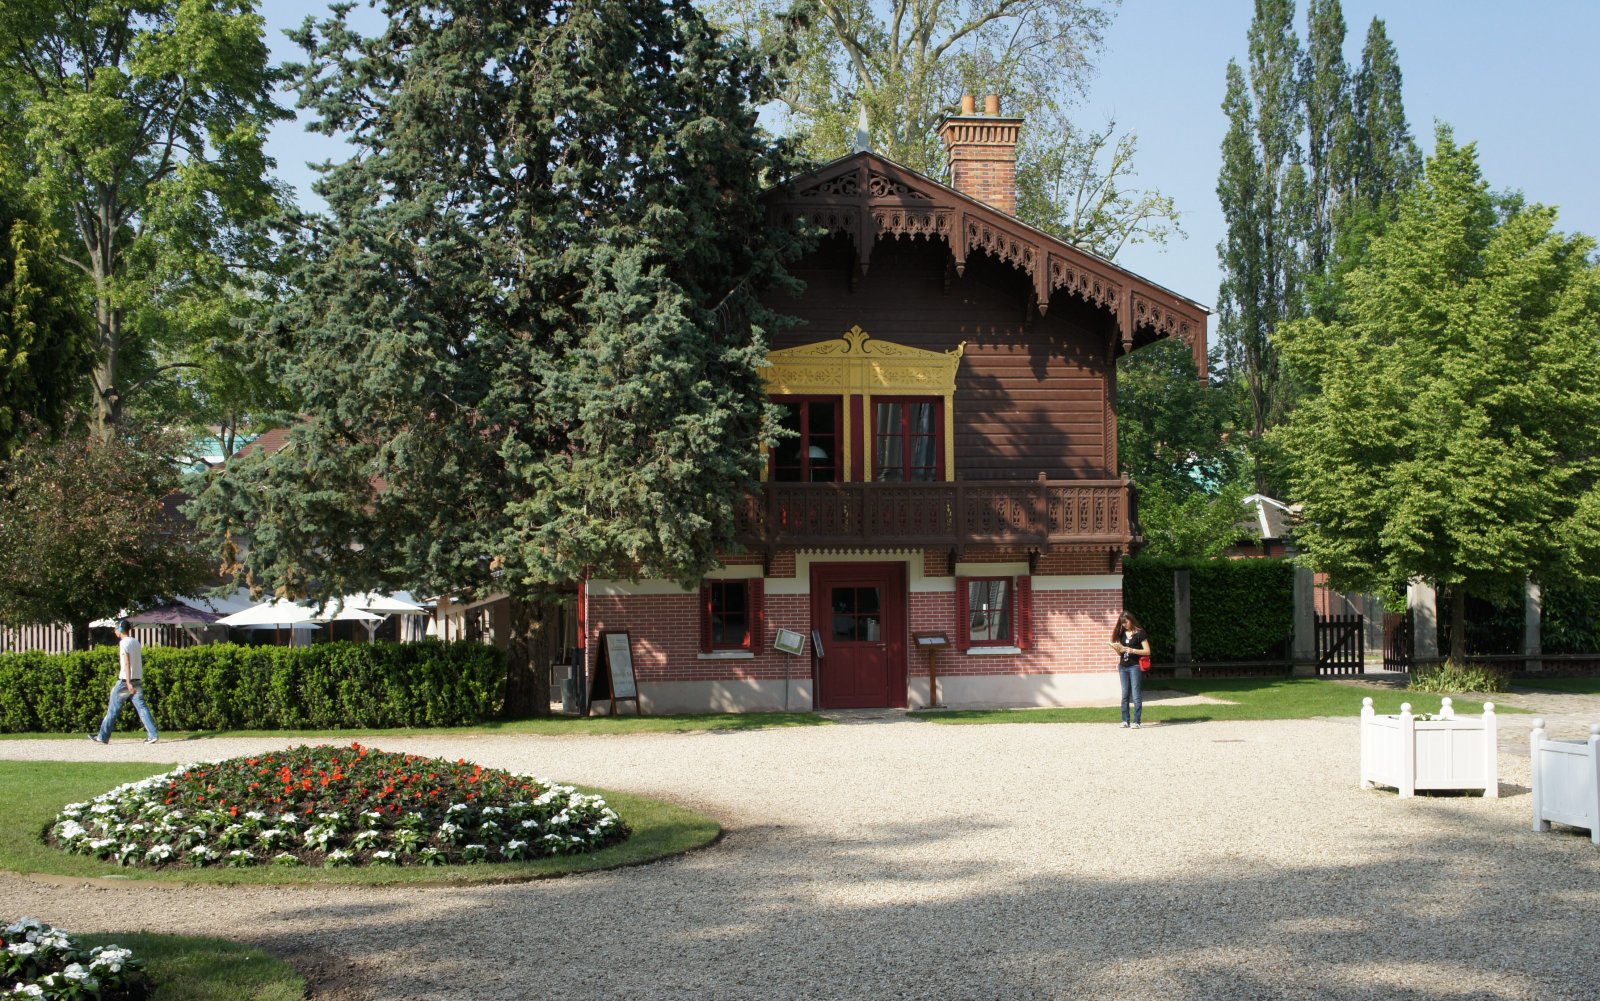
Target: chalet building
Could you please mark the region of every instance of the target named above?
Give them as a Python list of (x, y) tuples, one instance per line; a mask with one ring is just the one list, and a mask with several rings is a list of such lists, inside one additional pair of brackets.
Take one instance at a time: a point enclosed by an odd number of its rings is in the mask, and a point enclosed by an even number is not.
[[(994, 97), (980, 114), (969, 97), (940, 130), (950, 159), (952, 188), (866, 151), (844, 157), (769, 195), (769, 211), (784, 222), (808, 221), (829, 234), (794, 270), (807, 284), (803, 296), (774, 298), (773, 306), (804, 321), (777, 336), (766, 372), (768, 390), (793, 436), (769, 451), (765, 481), (736, 526), (745, 552), (728, 555), (703, 587), (691, 590), (671, 581), (587, 580), (583, 595), (583, 628), (591, 673), (597, 669), (603, 632), (626, 631), (645, 712), (923, 706), (930, 702), (930, 652), (941, 702), (954, 707), (1055, 705), (1114, 699), (1118, 685), (1107, 636), (1122, 607), (1121, 563), (1137, 540), (1129, 487), (1117, 459), (1116, 360), (1162, 337), (1179, 337), (1205, 373), (1207, 309), (1016, 219), (1015, 154), (1021, 119), (1002, 117)], [(780, 628), (805, 638), (798, 656), (774, 648)], [(924, 646), (917, 634), (943, 635), (948, 646)]]

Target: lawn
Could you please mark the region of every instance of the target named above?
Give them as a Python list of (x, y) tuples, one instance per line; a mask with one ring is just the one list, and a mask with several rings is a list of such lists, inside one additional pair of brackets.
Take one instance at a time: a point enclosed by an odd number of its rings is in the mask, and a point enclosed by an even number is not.
[[(1398, 713), (1401, 703), (1410, 701), (1415, 711), (1437, 711), (1439, 696), (1385, 689), (1372, 689), (1309, 678), (1255, 678), (1204, 680), (1154, 680), (1147, 683), (1149, 687), (1217, 698), (1235, 704), (1165, 705), (1147, 702), (1142, 713), (1146, 722), (1194, 722), (1218, 720), (1270, 720), (1359, 715), (1364, 697), (1372, 697), (1378, 713)], [(932, 722), (954, 724), (1074, 722), (1111, 723), (1120, 720), (1120, 707), (1054, 708), (1018, 710), (972, 710), (916, 712), (910, 715)], [(1482, 703), (1458, 698), (1453, 702), (1458, 713), (1481, 713)], [(1504, 712), (1521, 712), (1508, 706)]]
[(1600, 694), (1600, 677), (1593, 676), (1583, 677), (1560, 677), (1522, 676), (1514, 679), (1513, 683), (1516, 687), (1539, 691), (1551, 691), (1575, 694)]
[[(642, 716), (549, 717), (509, 721), (495, 721), (455, 728), (390, 728), (327, 730), (261, 730), (163, 731), (160, 738), (165, 741), (226, 737), (324, 738), (344, 741), (357, 736), (415, 736), (497, 734), (523, 734), (545, 736), (587, 736), (611, 734), (726, 732), (802, 726), (828, 725), (832, 722), (812, 713), (769, 713), (681, 714)], [(86, 734), (23, 733), (0, 735), (0, 740), (35, 739), (84, 739)], [(121, 731), (112, 739), (137, 735), (142, 739), (143, 730)], [(153, 705), (159, 726), (159, 701)]]
[(626, 841), (591, 854), (553, 857), (522, 862), (429, 867), (388, 867), (319, 869), (266, 866), (256, 868), (150, 869), (119, 866), (90, 857), (69, 854), (45, 845), (41, 837), (65, 804), (87, 800), (120, 784), (170, 770), (174, 765), (139, 763), (0, 762), (0, 786), (8, 793), (0, 802), (0, 869), (81, 877), (104, 877), (199, 884), (458, 884), (523, 881), (639, 864), (704, 846), (720, 835), (720, 826), (710, 818), (660, 800), (599, 789), (582, 790), (602, 795), (635, 831)]
[(299, 1001), (306, 995), (307, 983), (290, 965), (257, 949), (222, 939), (139, 933), (104, 933), (73, 936), (85, 948), (114, 944), (132, 950), (158, 984), (150, 1001)]

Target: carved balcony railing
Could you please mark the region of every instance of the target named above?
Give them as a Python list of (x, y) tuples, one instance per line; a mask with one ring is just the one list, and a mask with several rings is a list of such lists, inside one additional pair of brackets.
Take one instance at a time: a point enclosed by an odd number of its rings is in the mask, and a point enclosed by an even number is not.
[(740, 542), (752, 547), (921, 546), (934, 547), (1001, 544), (1040, 545), (1066, 543), (1124, 545), (1132, 541), (1129, 513), (1129, 484), (1122, 480), (1036, 480), (928, 482), (768, 483), (741, 509), (736, 529)]

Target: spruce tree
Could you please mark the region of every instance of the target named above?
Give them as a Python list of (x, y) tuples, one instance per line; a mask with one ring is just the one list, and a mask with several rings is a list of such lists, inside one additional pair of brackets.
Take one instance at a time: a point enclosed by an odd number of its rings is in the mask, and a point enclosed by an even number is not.
[(695, 580), (732, 546), (736, 511), (757, 478), (767, 414), (760, 371), (772, 316), (759, 302), (796, 244), (789, 232), (768, 223), (760, 194), (794, 170), (788, 151), (760, 132), (755, 107), (774, 93), (765, 63), (750, 48), (722, 40), (690, 3), (396, 0), (382, 35), (363, 39), (346, 24), (343, 10), (297, 35), (310, 58), (297, 72), (303, 102), (319, 115), (318, 128), (349, 134), (360, 152), (319, 180), (330, 213), (307, 223), (290, 246), (295, 293), (268, 326), (263, 343), (303, 413), (286, 449), (214, 476), (192, 510), (214, 533), (248, 549), (235, 569), (284, 595), (330, 595), (379, 586), (511, 596), (513, 663), (527, 664), (532, 599), (586, 576)]

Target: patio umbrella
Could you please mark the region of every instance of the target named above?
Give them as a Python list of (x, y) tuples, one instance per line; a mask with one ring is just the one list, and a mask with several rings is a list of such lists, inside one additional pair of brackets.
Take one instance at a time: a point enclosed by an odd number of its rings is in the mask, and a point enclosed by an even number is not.
[(222, 617), (215, 613), (195, 608), (180, 602), (170, 602), (126, 617), (129, 622), (136, 625), (155, 625), (202, 626), (218, 622)]
[(425, 608), (411, 601), (409, 593), (403, 592), (384, 594), (373, 590), (364, 594), (348, 595), (341, 600), (345, 603), (372, 612), (381, 613), (422, 614), (426, 612)]
[(217, 624), (233, 627), (248, 628), (274, 627), (280, 630), (285, 626), (295, 629), (316, 629), (321, 627), (313, 622), (314, 610), (284, 599), (261, 603), (216, 620)]
[(321, 622), (346, 621), (360, 621), (369, 633), (369, 642), (375, 642), (375, 633), (378, 625), (386, 617), (365, 610), (351, 603), (350, 597), (341, 599), (337, 604), (332, 601), (325, 603), (316, 618)]

